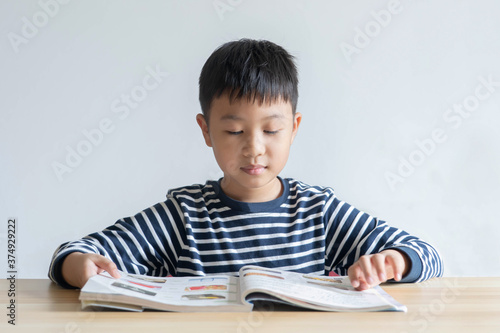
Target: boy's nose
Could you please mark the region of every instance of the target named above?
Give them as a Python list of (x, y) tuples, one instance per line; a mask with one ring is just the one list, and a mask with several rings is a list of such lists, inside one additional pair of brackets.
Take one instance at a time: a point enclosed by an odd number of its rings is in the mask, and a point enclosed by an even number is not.
[(257, 135), (250, 135), (247, 140), (245, 144), (245, 146), (243, 150), (243, 155), (246, 157), (255, 157), (263, 154), (265, 150), (264, 144), (262, 142), (261, 138)]

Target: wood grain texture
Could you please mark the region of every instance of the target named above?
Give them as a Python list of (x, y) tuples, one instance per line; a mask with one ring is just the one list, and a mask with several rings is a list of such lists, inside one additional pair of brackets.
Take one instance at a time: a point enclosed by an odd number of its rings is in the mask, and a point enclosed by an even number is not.
[[(8, 318), (4, 313), (0, 327), (0, 332), (154, 332), (253, 332), (357, 332), (452, 332), (459, 333), (500, 332), (500, 278), (492, 277), (464, 277), (458, 278), (448, 277), (435, 279), (419, 284), (385, 284), (381, 287), (397, 300), (408, 307), (408, 313), (390, 312), (360, 313), (333, 313), (306, 311), (290, 307), (276, 305), (272, 308), (258, 308), (251, 313), (176, 313), (149, 311), (138, 313), (115, 311), (82, 311), (78, 300), (79, 290), (66, 290), (45, 279), (16, 280), (16, 324), (15, 328), (7, 323)], [(7, 294), (9, 284), (8, 280), (0, 280), (0, 303), (5, 312), (10, 300)]]

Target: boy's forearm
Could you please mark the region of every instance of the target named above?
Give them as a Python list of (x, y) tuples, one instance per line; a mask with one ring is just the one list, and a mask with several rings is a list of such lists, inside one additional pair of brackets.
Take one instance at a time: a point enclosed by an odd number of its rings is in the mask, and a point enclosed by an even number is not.
[(341, 275), (346, 275), (349, 268), (362, 256), (390, 249), (398, 250), (406, 255), (408, 270), (404, 276), (402, 282), (419, 282), (433, 277), (442, 275), (442, 261), (437, 251), (431, 245), (401, 229), (390, 226), (385, 222), (357, 209), (333, 196), (331, 203), (325, 215), (326, 227), (328, 231), (326, 241), (326, 267)]
[(72, 289), (77, 288), (76, 287), (68, 283), (65, 278), (63, 272), (63, 266), (64, 262), (69, 255), (76, 252), (83, 253), (81, 252), (76, 250), (74, 251), (68, 252), (61, 256), (55, 258), (53, 263), (50, 268), (49, 275), (49, 277), (52, 281), (65, 288), (70, 288)]

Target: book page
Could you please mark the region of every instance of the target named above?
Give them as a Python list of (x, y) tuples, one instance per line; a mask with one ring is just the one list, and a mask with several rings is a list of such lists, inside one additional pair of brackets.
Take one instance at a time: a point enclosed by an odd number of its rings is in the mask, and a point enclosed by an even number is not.
[[(242, 296), (249, 300), (248, 295), (255, 293), (265, 293), (279, 298), (299, 306), (325, 310), (329, 309), (338, 311), (343, 310), (348, 311), (365, 310), (369, 309), (378, 310), (386, 309), (399, 310), (405, 311), (405, 307), (396, 302), (378, 286), (365, 291), (356, 291), (351, 285), (348, 277), (321, 276), (289, 272), (280, 270), (263, 268), (252, 266), (245, 266), (240, 271), (240, 283)], [(262, 294), (259, 294), (259, 299), (262, 299)]]
[(154, 308), (164, 308), (161, 304), (172, 305), (184, 307), (227, 306), (237, 306), (241, 305), (238, 286), (238, 278), (231, 276), (171, 277), (153, 277), (120, 272), (122, 278), (118, 279), (113, 278), (105, 272), (91, 278), (82, 289), (80, 300), (94, 300), (124, 302), (128, 299), (129, 304), (148, 305)]

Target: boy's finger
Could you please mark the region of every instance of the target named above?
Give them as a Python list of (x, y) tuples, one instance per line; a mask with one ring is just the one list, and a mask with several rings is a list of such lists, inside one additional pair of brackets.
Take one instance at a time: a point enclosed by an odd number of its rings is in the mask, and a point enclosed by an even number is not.
[(361, 272), (359, 273), (360, 277), (360, 283), (364, 282), (368, 285), (374, 284), (375, 280), (373, 274), (373, 266), (371, 261), (372, 257), (373, 256), (361, 256), (358, 261), (360, 269)]
[(348, 276), (351, 282), (351, 284), (354, 288), (358, 288), (360, 286), (361, 270), (358, 264), (355, 264), (348, 269)]
[(403, 268), (399, 266), (396, 259), (395, 261), (395, 258), (391, 256), (387, 256), (386, 259), (387, 264), (392, 270), (393, 274), (392, 274), (395, 281), (400, 281), (402, 277), (401, 275), (402, 273)]
[(359, 263), (359, 262), (352, 266), (351, 274), (348, 276), (350, 276), (351, 284), (356, 290), (361, 291), (369, 289), (371, 286), (371, 282), (367, 282), (370, 280), (365, 274), (362, 267)]
[(374, 270), (379, 281), (379, 283), (385, 282), (387, 280), (386, 265), (386, 256), (379, 254), (377, 254), (372, 257), (373, 265)]
[(108, 272), (112, 277), (116, 278), (120, 278), (120, 275), (117, 268), (116, 264), (110, 260), (103, 256), (99, 255), (99, 257), (93, 260), (96, 265), (97, 266), (102, 269)]
[(350, 280), (351, 284), (355, 289), (359, 284), (358, 278), (356, 272), (356, 266), (352, 265), (348, 270), (348, 276)]

